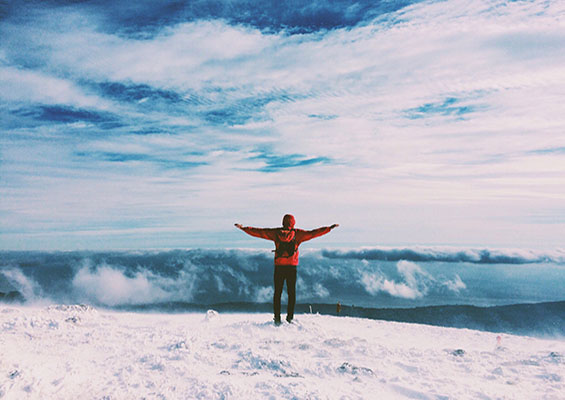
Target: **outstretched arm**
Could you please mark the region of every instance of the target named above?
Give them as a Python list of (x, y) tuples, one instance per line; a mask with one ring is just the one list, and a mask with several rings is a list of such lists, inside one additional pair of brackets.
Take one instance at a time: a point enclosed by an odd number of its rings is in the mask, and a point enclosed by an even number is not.
[(269, 240), (274, 240), (275, 238), (275, 229), (269, 228), (263, 228), (245, 227), (238, 223), (235, 224), (235, 226), (243, 231), (248, 234), (252, 236)]
[(328, 233), (333, 229), (334, 229), (340, 225), (338, 224), (333, 224), (333, 225), (325, 227), (321, 227), (313, 230), (307, 231), (301, 230), (297, 230), (297, 238), (298, 242), (302, 242), (307, 241), (320, 236), (324, 235)]

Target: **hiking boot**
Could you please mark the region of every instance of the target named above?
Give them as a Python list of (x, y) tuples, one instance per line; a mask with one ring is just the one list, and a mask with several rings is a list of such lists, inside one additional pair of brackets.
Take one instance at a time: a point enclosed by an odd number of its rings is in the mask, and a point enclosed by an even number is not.
[(274, 320), (274, 324), (277, 326), (281, 325), (281, 318), (279, 317), (275, 317)]

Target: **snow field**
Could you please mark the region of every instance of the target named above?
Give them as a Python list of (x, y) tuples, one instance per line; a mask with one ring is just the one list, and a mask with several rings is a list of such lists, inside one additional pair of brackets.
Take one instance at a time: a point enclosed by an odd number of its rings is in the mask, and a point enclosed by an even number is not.
[(297, 315), (295, 323), (274, 327), (269, 314), (219, 314), (215, 312), (183, 314), (143, 314), (97, 310), (87, 306), (52, 306), (45, 308), (0, 306), (0, 398), (13, 399), (322, 399), (565, 399), (565, 341), (540, 339), (459, 329), (307, 314)]

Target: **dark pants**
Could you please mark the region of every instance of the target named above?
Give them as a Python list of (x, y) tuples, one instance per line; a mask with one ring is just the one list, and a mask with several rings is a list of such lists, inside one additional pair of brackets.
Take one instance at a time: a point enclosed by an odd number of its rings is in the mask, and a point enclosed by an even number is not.
[(275, 266), (274, 275), (274, 294), (273, 301), (274, 315), (276, 320), (280, 320), (281, 308), (281, 297), (285, 279), (286, 280), (287, 286), (288, 301), (287, 314), (287, 320), (292, 320), (294, 315), (295, 300), (296, 298), (295, 291), (297, 272), (297, 268), (292, 266)]

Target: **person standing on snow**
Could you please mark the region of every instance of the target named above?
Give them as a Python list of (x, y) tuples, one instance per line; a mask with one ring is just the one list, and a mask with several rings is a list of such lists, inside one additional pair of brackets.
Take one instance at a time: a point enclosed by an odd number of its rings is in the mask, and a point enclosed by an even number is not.
[(288, 214), (283, 217), (282, 228), (263, 228), (245, 227), (238, 223), (234, 225), (249, 235), (256, 237), (274, 241), (275, 245), (274, 295), (273, 298), (274, 320), (278, 326), (281, 322), (281, 297), (285, 279), (287, 284), (288, 304), (287, 315), (286, 320), (290, 323), (294, 317), (295, 297), (295, 289), (298, 263), (299, 259), (298, 247), (301, 243), (326, 234), (340, 225), (337, 224), (308, 231), (294, 228), (295, 222), (294, 216)]

